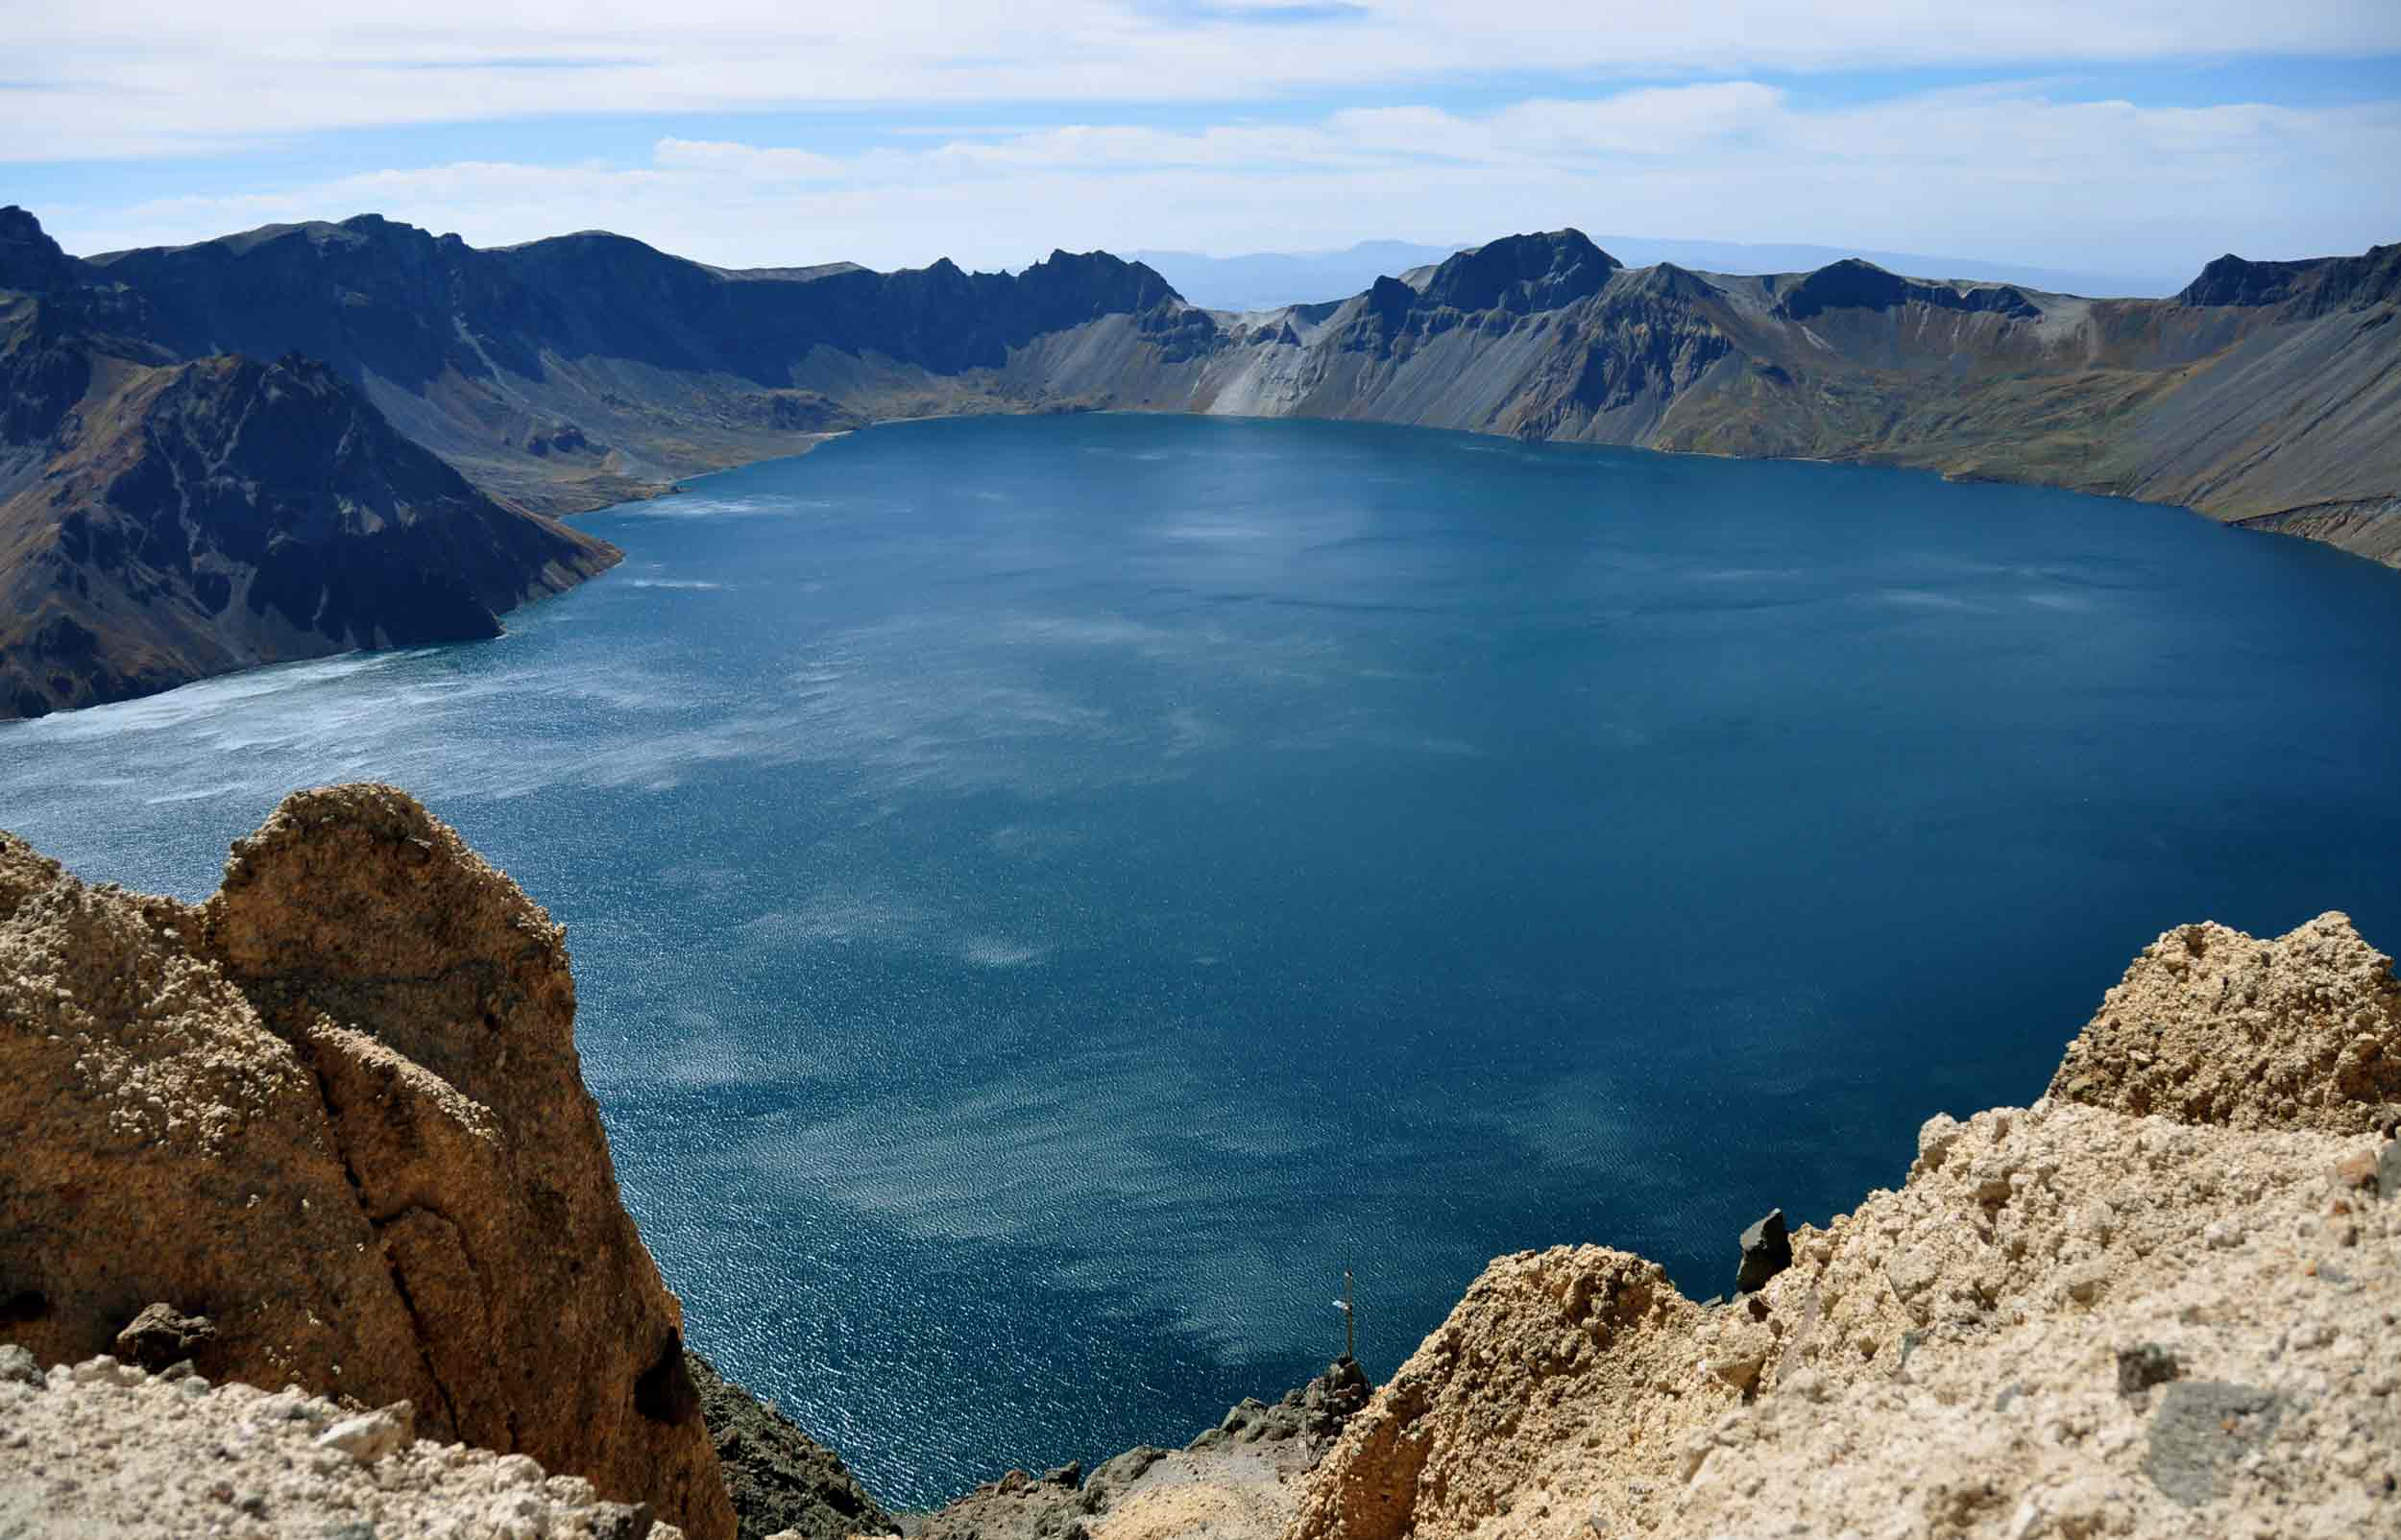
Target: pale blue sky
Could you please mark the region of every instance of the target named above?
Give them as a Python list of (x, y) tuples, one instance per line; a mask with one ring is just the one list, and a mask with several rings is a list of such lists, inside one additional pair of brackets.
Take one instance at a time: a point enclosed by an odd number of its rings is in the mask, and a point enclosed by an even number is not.
[(1734, 0), (1680, 13), (1626, 0), (1027, 0), (1009, 7), (908, 0), (820, 17), (787, 0), (689, 0), (669, 8), (593, 0), (376, 0), (336, 7), (242, 0), (206, 12), (158, 0), (84, 7), (43, 1), (0, 85), (0, 199), (30, 205), (72, 251), (197, 238), (263, 222), (374, 210), (488, 245), (602, 226), (715, 262), (1016, 265), (1055, 246), (1249, 251), (1327, 248), (1377, 236), (1443, 243), (1561, 224), (1629, 234), (1903, 250), (2112, 272), (2187, 272), (2221, 251), (2289, 257), (2401, 239), (2401, 5), (2389, 0), (2034, 2), (1983, 13), (1928, 0)]

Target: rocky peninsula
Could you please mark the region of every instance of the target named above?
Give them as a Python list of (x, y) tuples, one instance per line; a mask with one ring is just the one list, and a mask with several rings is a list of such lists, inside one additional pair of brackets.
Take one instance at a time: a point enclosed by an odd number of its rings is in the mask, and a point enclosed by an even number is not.
[(574, 1052), (574, 985), (559, 926), (404, 792), (361, 784), (296, 794), (234, 851), (219, 892), (199, 905), (86, 884), (8, 835), (0, 844), (0, 1535), (708, 1536), (887, 1534), (1103, 1540), (1714, 1536), (2365, 1536), (2401, 1526), (2401, 991), (2389, 961), (2333, 913), (2269, 941), (2201, 924), (2170, 931), (2132, 963), (2031, 1106), (1929, 1119), (1903, 1181), (1777, 1247), (1763, 1226), (1733, 1298), (1692, 1302), (1646, 1260), (1594, 1244), (1499, 1258), (1386, 1385), (1345, 1364), (1275, 1404), (1245, 1403), (1185, 1451), (1133, 1450), (1091, 1471), (1010, 1472), (937, 1515), (888, 1515), (804, 1433), (687, 1355), (679, 1310), (618, 1200), (608, 1147)]

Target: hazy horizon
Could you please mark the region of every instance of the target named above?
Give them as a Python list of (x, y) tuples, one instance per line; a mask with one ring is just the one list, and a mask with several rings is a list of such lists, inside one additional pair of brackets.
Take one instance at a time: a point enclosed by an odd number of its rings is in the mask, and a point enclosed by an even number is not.
[(1923, 0), (1771, 6), (1758, 0), (1669, 16), (1630, 5), (1461, 4), (1453, 0), (1055, 0), (1030, 9), (911, 0), (862, 16), (766, 15), (737, 0), (694, 0), (670, 16), (617, 5), (561, 17), (532, 1), (367, 0), (336, 16), (272, 0), (200, 14), (133, 0), (29, 17), (0, 108), (8, 189), (74, 252), (189, 242), (264, 224), (372, 211), (490, 247), (600, 227), (716, 265), (1020, 266), (1054, 248), (1307, 253), (1378, 238), (1430, 245), (1529, 229), (1645, 230), (1672, 240), (1855, 248), (2095, 273), (2190, 274), (2222, 252), (2270, 259), (2351, 253), (2401, 235), (2401, 9), (2361, 0), (2310, 0), (2268, 13), (2229, 3), (2021, 6), (1976, 15)]

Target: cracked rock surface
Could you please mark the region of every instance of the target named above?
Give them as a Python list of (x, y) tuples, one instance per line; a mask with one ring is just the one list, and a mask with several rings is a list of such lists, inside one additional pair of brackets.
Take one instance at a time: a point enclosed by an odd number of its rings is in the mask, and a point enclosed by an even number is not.
[(0, 1143), (10, 1154), (0, 1191), (0, 1336), (50, 1365), (102, 1355), (152, 1305), (210, 1323), (191, 1351), (203, 1374), (269, 1388), (296, 1385), (367, 1408), (410, 1401), (420, 1432), (532, 1458), (591, 1481), (603, 1497), (643, 1502), (703, 1540), (732, 1535), (735, 1522), (683, 1355), (680, 1311), (620, 1203), (606, 1141), (573, 1047), (574, 993), (561, 926), (401, 791), (355, 784), (297, 793), (233, 853), (221, 890), (201, 906), (83, 883), (12, 836), (0, 834)]

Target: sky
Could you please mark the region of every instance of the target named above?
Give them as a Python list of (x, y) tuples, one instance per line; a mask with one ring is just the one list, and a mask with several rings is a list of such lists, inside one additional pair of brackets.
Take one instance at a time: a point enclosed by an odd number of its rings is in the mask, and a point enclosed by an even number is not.
[(602, 228), (713, 263), (1020, 266), (1054, 250), (1314, 251), (1376, 237), (1450, 244), (1535, 229), (1914, 252), (2115, 273), (2188, 273), (2228, 250), (2256, 258), (2330, 254), (2401, 239), (2401, 0), (888, 0), (834, 7), (816, 0), (32, 0), (0, 67), (0, 201), (25, 204), (72, 253), (190, 241), (262, 224), (374, 211), (488, 247)]

